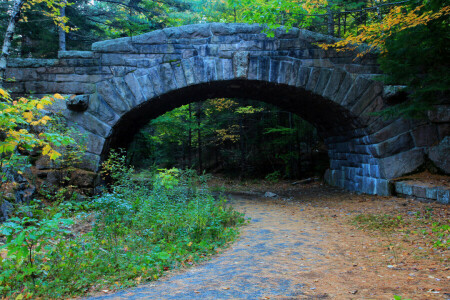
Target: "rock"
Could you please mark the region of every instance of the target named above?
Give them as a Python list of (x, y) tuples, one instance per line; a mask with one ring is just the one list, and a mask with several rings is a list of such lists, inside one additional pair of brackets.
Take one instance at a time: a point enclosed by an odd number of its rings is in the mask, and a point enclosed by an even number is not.
[(264, 197), (269, 198), (274, 198), (278, 197), (278, 195), (274, 193), (270, 192), (266, 192), (264, 195)]
[(47, 170), (53, 168), (53, 164), (49, 157), (46, 155), (41, 155), (36, 161), (34, 164), (37, 170)]
[(446, 174), (450, 174), (450, 136), (446, 136), (439, 144), (439, 145), (430, 148), (429, 153), (429, 157), (432, 162), (441, 170)]
[(78, 169), (74, 171), (71, 174), (70, 184), (82, 188), (94, 188), (96, 184), (98, 176), (98, 174), (93, 172), (86, 171), (84, 170)]
[(89, 105), (89, 95), (74, 95), (68, 99), (66, 103), (67, 108), (70, 110), (80, 112), (85, 111), (88, 109)]
[(36, 191), (36, 187), (32, 185), (26, 185), (24, 184), (23, 186), (21, 185), (15, 194), (16, 199), (16, 203), (22, 204), (24, 203), (28, 205), (33, 198)]
[(424, 163), (424, 157), (423, 150), (419, 149), (414, 149), (384, 158), (379, 160), (380, 172), (382, 176), (387, 179), (395, 178), (414, 171)]
[(0, 206), (1, 215), (0, 216), (0, 222), (2, 222), (6, 221), (9, 217), (13, 209), (13, 205), (9, 202), (5, 200), (4, 199), (2, 203)]

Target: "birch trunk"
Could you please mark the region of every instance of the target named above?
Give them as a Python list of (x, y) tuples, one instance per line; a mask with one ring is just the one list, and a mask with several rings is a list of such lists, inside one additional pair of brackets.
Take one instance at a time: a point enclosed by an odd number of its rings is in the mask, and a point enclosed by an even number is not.
[(10, 53), (10, 49), (12, 40), (15, 32), (16, 25), (19, 21), (21, 9), (24, 4), (27, 0), (15, 0), (14, 5), (11, 12), (11, 16), (5, 35), (4, 40), (0, 57), (0, 88), (3, 84), (4, 78), (6, 70), (7, 63), (7, 59)]
[[(58, 29), (59, 33), (59, 51), (66, 51), (66, 33), (63, 28), (62, 29), (60, 25)], [(65, 17), (65, 6), (62, 6), (60, 9), (60, 17)]]

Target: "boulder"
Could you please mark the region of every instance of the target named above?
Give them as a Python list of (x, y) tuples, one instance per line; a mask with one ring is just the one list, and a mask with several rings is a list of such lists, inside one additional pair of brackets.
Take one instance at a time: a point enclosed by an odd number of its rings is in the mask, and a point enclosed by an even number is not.
[(269, 198), (274, 198), (278, 197), (278, 195), (274, 193), (270, 192), (266, 192), (264, 195), (264, 197)]
[(89, 106), (89, 95), (76, 95), (78, 96), (73, 96), (68, 99), (66, 103), (66, 105), (68, 109), (73, 111), (82, 112), (87, 110)]
[(442, 171), (447, 174), (450, 174), (450, 136), (446, 136), (437, 146), (429, 148), (429, 152), (428, 154), (431, 161)]

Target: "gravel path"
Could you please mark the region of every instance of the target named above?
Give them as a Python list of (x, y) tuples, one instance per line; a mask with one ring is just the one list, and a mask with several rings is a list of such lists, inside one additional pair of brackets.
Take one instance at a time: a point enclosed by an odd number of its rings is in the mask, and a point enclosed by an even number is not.
[[(322, 263), (320, 257), (324, 255), (323, 251), (320, 247), (323, 238), (315, 225), (304, 222), (294, 211), (301, 209), (294, 205), (280, 205), (264, 199), (249, 199), (243, 196), (235, 196), (231, 202), (236, 209), (245, 213), (251, 220), (250, 224), (244, 227), (239, 240), (221, 254), (208, 261), (186, 270), (179, 271), (150, 284), (112, 294), (90, 298), (88, 299), (275, 299), (304, 299), (309, 297), (305, 295), (305, 291), (315, 287), (306, 288), (299, 273), (305, 274), (312, 264)], [(322, 298), (316, 294), (315, 299)]]

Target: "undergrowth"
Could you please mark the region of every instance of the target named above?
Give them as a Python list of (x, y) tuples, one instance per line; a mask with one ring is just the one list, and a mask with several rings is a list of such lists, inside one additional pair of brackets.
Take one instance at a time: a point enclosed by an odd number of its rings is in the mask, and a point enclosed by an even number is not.
[(433, 213), (433, 209), (426, 208), (422, 211), (410, 212), (407, 214), (395, 214), (391, 215), (387, 214), (360, 214), (351, 219), (351, 223), (361, 229), (390, 235), (395, 234), (403, 237), (403, 239), (410, 241), (419, 241), (425, 244), (430, 248), (438, 250), (446, 250), (450, 249), (450, 220), (438, 216)]
[[(239, 234), (237, 227), (244, 222), (243, 215), (235, 211), (221, 199), (215, 199), (206, 187), (206, 176), (197, 176), (193, 170), (157, 170), (150, 173), (147, 181), (139, 180), (139, 184), (133, 179), (134, 171), (124, 166), (125, 158), (114, 152), (104, 165), (103, 172), (112, 182), (107, 193), (82, 205), (74, 203), (63, 203), (56, 208), (47, 208), (33, 217), (19, 216), (3, 224), (0, 229), (7, 242), (1, 247), (2, 253), (0, 275), (0, 296), (8, 298), (64, 298), (99, 290), (114, 290), (135, 285), (145, 281), (158, 279), (165, 271), (194, 264), (217, 252)], [(88, 230), (76, 231), (80, 224), (85, 224)]]

